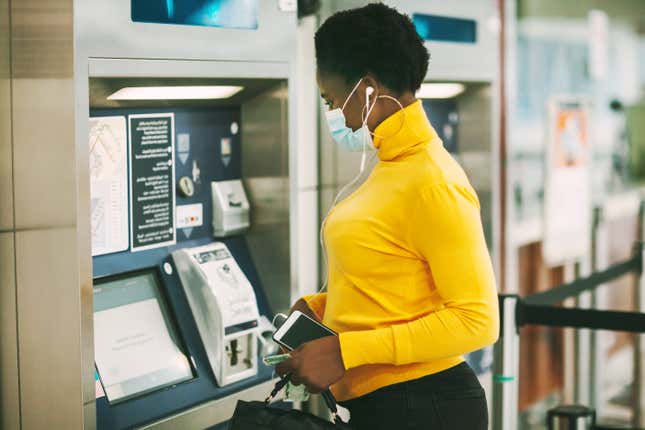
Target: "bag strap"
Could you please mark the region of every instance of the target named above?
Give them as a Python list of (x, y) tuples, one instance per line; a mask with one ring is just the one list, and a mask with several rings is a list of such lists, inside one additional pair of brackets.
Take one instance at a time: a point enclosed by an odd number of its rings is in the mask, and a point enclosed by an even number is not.
[(291, 373), (287, 373), (289, 374), (284, 375), (275, 385), (269, 396), (265, 399), (265, 403), (268, 404), (272, 401), (275, 397), (284, 387), (289, 381), (291, 377)]
[[(321, 394), (327, 406), (331, 413), (333, 422), (336, 424), (340, 424), (345, 423), (338, 414), (337, 406), (337, 402), (330, 390), (325, 390)], [(290, 381), (291, 373), (288, 373), (281, 378), (275, 385), (269, 396), (265, 399), (265, 403), (269, 404), (286, 385)]]

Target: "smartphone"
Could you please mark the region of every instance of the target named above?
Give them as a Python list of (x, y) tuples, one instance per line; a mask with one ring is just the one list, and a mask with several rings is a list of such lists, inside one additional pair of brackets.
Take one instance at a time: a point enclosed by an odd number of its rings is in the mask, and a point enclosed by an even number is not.
[(273, 338), (275, 342), (290, 350), (294, 350), (305, 343), (320, 338), (330, 336), (337, 336), (335, 332), (299, 311), (294, 311), (287, 319), (279, 329), (274, 333)]

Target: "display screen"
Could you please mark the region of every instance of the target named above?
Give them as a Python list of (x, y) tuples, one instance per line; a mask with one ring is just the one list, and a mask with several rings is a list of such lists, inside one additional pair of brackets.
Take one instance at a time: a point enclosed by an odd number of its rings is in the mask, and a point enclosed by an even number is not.
[(134, 22), (144, 22), (204, 26), (225, 28), (248, 29), (258, 29), (258, 0), (131, 0), (131, 17)]
[(292, 349), (296, 349), (303, 344), (309, 341), (336, 334), (334, 332), (316, 323), (309, 318), (304, 316), (299, 316), (293, 324), (280, 340), (285, 345), (286, 345)]
[(477, 23), (475, 20), (442, 16), (422, 14), (413, 14), (413, 23), (418, 34), (426, 41), (454, 42), (467, 43), (476, 43), (477, 39)]
[(130, 274), (96, 280), (94, 286), (94, 320), (95, 362), (104, 390), (109, 402), (118, 402), (191, 379), (195, 376), (190, 362), (184, 351), (176, 328), (161, 293), (158, 277), (153, 269)]

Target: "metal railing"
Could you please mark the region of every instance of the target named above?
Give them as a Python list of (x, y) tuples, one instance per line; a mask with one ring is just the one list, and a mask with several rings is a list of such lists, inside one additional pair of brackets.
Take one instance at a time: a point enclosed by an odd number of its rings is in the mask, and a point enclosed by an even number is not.
[[(599, 286), (630, 273), (638, 274), (639, 279), (636, 297), (638, 310), (644, 310), (645, 277), (643, 273), (645, 255), (641, 242), (635, 247), (632, 257), (607, 269), (539, 293), (523, 298), (517, 295), (505, 294), (499, 296), (500, 316), (500, 338), (494, 347), (493, 382), (493, 429), (498, 430), (517, 430), (519, 413), (518, 397), (519, 393), (519, 355), (520, 329), (526, 325), (536, 325), (582, 329), (623, 331), (638, 333), (645, 333), (645, 313), (610, 311), (585, 308), (575, 308), (556, 306), (566, 300), (594, 290)], [(635, 346), (635, 376), (634, 426), (643, 426), (645, 398), (645, 390), (642, 365), (644, 349), (643, 336), (639, 336)]]

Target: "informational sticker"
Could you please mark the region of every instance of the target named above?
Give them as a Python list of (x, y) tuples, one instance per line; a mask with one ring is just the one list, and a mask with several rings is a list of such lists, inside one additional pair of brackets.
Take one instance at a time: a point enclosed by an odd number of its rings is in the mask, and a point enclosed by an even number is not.
[(90, 196), (92, 253), (93, 256), (122, 251), (128, 249), (128, 226), (127, 143), (126, 122), (124, 116), (111, 116), (89, 118), (89, 157), (91, 197)]
[(190, 154), (190, 134), (185, 133), (177, 134), (177, 152), (179, 159), (182, 164), (186, 164), (187, 161)]
[(591, 152), (588, 135), (588, 109), (585, 101), (577, 97), (555, 97), (549, 103), (548, 122), (548, 137), (546, 151), (544, 201), (544, 231), (543, 252), (545, 261), (551, 265), (560, 264), (587, 254), (590, 248), (591, 214), (591, 178), (590, 174)]
[(203, 225), (203, 206), (201, 202), (196, 204), (184, 205), (177, 206), (176, 210), (177, 216), (177, 228), (187, 228), (198, 227)]
[(232, 153), (231, 138), (229, 137), (225, 137), (227, 138), (223, 138), (220, 140), (221, 146), (220, 144), (221, 150), (221, 157), (222, 161), (225, 166), (228, 166), (230, 162)]
[(130, 177), (131, 251), (137, 251), (174, 244), (176, 240), (175, 223), (175, 198), (174, 185), (175, 181), (174, 138), (174, 113), (164, 113), (162, 114), (142, 114), (129, 116), (130, 146)]

